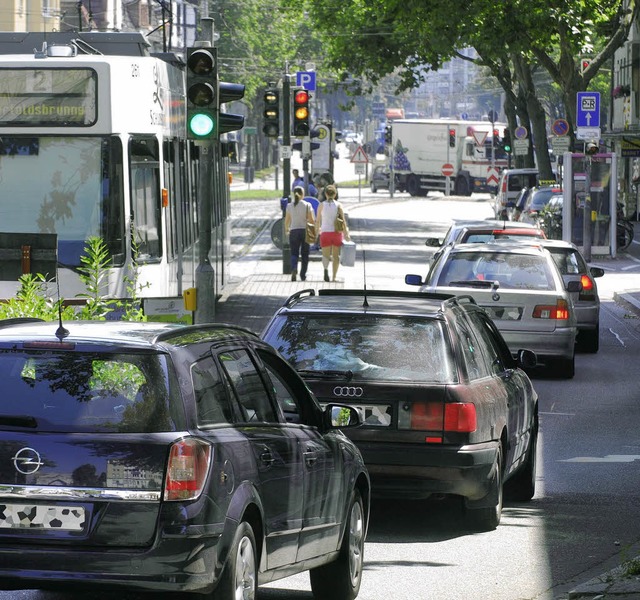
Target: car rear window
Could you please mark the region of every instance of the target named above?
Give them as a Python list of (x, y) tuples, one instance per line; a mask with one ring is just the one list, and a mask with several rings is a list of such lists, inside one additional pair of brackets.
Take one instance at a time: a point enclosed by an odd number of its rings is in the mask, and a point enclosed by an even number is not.
[(535, 192), (531, 200), (531, 204), (530, 208), (537, 210), (541, 210), (548, 203), (552, 196), (558, 193), (553, 190), (540, 190)]
[(367, 315), (338, 316), (334, 315), (289, 315), (278, 320), (279, 330), (267, 336), (267, 341), (277, 348), (297, 370), (330, 371), (351, 371), (355, 380), (399, 380), (440, 383), (451, 382), (455, 379), (449, 348), (441, 321), (419, 317), (391, 317)]
[(13, 351), (4, 349), (0, 354), (0, 377), (3, 384), (3, 393), (0, 399), (0, 425), (27, 426), (39, 431), (89, 432), (156, 432), (176, 430), (172, 411), (177, 412), (178, 398), (170, 399), (176, 388), (165, 356), (156, 354), (131, 354)]
[(449, 256), (439, 276), (437, 286), (453, 286), (457, 282), (474, 281), (499, 281), (500, 288), (546, 290), (555, 290), (555, 281), (551, 272), (549, 263), (541, 256), (525, 254), (502, 252), (498, 253), (484, 252), (458, 252)]

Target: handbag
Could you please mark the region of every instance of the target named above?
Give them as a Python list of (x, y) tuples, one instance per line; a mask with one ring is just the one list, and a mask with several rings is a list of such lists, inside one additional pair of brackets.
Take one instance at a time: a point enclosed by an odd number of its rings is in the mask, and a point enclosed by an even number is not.
[(305, 242), (310, 245), (315, 244), (316, 240), (315, 224), (308, 222), (306, 224), (305, 238)]
[(346, 225), (341, 205), (338, 208), (338, 213), (335, 221), (334, 228), (336, 232), (344, 233), (346, 229)]

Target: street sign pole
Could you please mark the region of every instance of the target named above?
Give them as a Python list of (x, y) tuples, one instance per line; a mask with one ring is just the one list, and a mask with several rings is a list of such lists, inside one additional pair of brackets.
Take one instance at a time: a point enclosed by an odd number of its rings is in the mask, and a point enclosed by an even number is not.
[[(291, 253), (289, 243), (285, 231), (285, 217), (287, 204), (290, 198), (291, 186), (291, 170), (290, 153), (283, 157), (283, 197), (281, 198), (282, 220), (282, 264), (283, 274), (291, 274)], [(291, 107), (289, 71), (288, 62), (286, 62), (283, 76), (282, 99), (282, 112), (283, 118), (282, 129), (283, 147), (290, 148), (291, 142), (291, 116), (290, 111)]]

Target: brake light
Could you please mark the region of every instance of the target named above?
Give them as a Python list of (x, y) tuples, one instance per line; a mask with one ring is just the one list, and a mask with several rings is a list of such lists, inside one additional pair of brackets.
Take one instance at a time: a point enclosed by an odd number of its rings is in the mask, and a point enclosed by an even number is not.
[(595, 287), (593, 281), (588, 275), (584, 274), (581, 277), (582, 290), (579, 292), (578, 299), (583, 300), (592, 299), (595, 294)]
[(424, 402), (415, 402), (411, 404), (410, 429), (419, 430), (441, 430), (443, 421), (443, 407), (442, 403)]
[(535, 305), (533, 312), (533, 318), (562, 320), (568, 320), (570, 315), (568, 303), (565, 299), (558, 298), (555, 305)]
[(450, 432), (469, 433), (477, 430), (477, 417), (475, 404), (469, 403), (449, 403), (445, 405), (445, 412), (444, 427), (445, 431)]
[(170, 451), (165, 482), (164, 500), (182, 501), (196, 499), (201, 493), (205, 483), (211, 459), (211, 446), (203, 441), (192, 438), (188, 438), (173, 444)]

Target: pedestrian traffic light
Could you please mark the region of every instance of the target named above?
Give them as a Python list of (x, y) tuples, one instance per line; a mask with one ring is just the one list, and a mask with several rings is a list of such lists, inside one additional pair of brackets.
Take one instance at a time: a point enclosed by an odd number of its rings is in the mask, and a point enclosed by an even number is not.
[(264, 118), (263, 133), (268, 137), (278, 137), (279, 133), (280, 109), (280, 94), (278, 89), (273, 88), (269, 88), (265, 90), (263, 98), (264, 100), (264, 110), (263, 114)]
[(303, 89), (299, 89), (294, 92), (293, 103), (293, 116), (294, 120), (293, 127), (293, 135), (299, 137), (308, 135), (310, 130), (309, 125), (309, 92)]
[(509, 154), (512, 150), (511, 141), (511, 137), (510, 130), (505, 128), (502, 142), (502, 146), (505, 152)]
[(453, 128), (449, 128), (449, 146), (453, 148), (456, 144), (456, 130)]
[(220, 106), (225, 103), (239, 100), (244, 97), (245, 90), (245, 86), (241, 84), (225, 82), (218, 82), (218, 106), (219, 112), (218, 135), (242, 129), (244, 125), (244, 116), (220, 111)]
[(385, 131), (384, 135), (385, 145), (390, 146), (391, 146), (392, 142), (392, 129), (391, 125), (387, 125), (386, 127), (385, 125)]
[(217, 57), (216, 48), (208, 47), (187, 48), (186, 71), (187, 130), (187, 138), (193, 140), (212, 139), (217, 137), (218, 105), (218, 90)]

